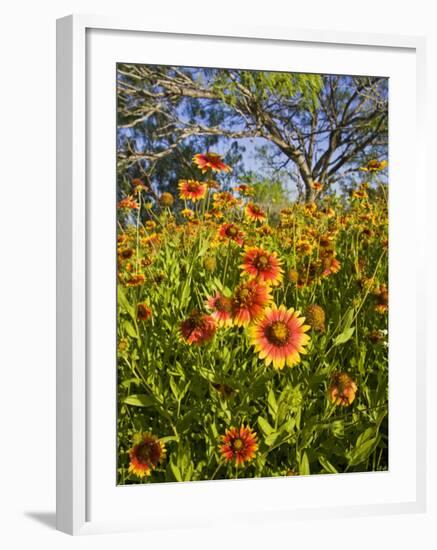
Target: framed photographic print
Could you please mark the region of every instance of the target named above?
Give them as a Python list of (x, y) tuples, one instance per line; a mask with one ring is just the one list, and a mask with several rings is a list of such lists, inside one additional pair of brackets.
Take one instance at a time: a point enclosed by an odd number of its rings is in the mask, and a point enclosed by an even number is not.
[(425, 192), (421, 158), (424, 43), (420, 38), (259, 29), (211, 29), (207, 34), (95, 17), (71, 16), (58, 21), (58, 210), (57, 501), (58, 529), (73, 534), (120, 529), (212, 524), (224, 520), (317, 517), (424, 510), (425, 503), (425, 375), (422, 279), (425, 266), (417, 201)]

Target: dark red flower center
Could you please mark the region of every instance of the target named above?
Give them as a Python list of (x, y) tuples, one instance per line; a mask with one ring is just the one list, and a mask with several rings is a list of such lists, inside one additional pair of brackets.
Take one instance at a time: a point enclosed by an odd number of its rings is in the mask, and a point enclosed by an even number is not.
[(137, 459), (141, 464), (148, 465), (156, 465), (160, 458), (162, 453), (161, 448), (159, 442), (149, 438), (138, 444), (135, 450), (135, 455)]
[(187, 186), (188, 191), (192, 193), (195, 193), (199, 191), (200, 187), (200, 185), (194, 182), (189, 182)]
[(214, 304), (216, 309), (221, 312), (226, 312), (230, 311), (230, 300), (225, 297), (221, 296), (217, 298), (216, 299)]
[(240, 306), (248, 305), (251, 304), (253, 295), (253, 290), (245, 286), (244, 286), (242, 287), (241, 287), (236, 290), (234, 298), (236, 303)]
[(120, 254), (123, 259), (127, 259), (131, 258), (133, 254), (133, 250), (131, 249), (126, 249), (122, 251), (121, 252)]
[(235, 451), (239, 451), (243, 448), (244, 444), (242, 440), (239, 438), (233, 442), (233, 447)]
[(269, 258), (267, 255), (263, 254), (259, 254), (254, 258), (253, 263), (256, 268), (262, 270), (267, 268), (270, 262)]
[(266, 334), (269, 341), (274, 344), (278, 346), (284, 345), (288, 342), (290, 334), (289, 328), (285, 322), (281, 321), (273, 321), (266, 329)]
[(149, 308), (144, 304), (138, 304), (138, 317), (141, 319), (146, 319), (150, 316), (151, 312)]

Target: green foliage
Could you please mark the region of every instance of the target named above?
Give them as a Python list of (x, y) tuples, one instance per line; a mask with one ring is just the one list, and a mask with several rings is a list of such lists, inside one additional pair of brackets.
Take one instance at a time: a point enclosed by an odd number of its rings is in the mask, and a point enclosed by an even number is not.
[(261, 181), (253, 184), (254, 189), (255, 193), (255, 200), (261, 204), (266, 205), (278, 205), (285, 204), (288, 198), (287, 193), (282, 183), (278, 181)]
[(298, 100), (300, 108), (312, 111), (317, 108), (319, 101), (318, 97), (323, 85), (323, 79), (320, 75), (312, 74), (256, 71), (222, 71), (218, 71), (212, 84), (212, 89), (217, 92), (224, 101), (232, 107), (236, 107), (247, 89), (259, 102), (264, 102), (272, 98), (277, 101), (289, 100)]
[[(211, 217), (214, 191), (210, 190), (204, 199), (191, 205), (196, 219), (188, 222), (175, 211), (157, 207), (128, 218), (120, 216), (118, 286), (118, 471), (118, 483), (123, 484), (289, 475), (304, 475), (383, 470), (388, 468), (388, 393), (387, 314), (376, 309), (380, 289), (387, 281), (387, 207), (383, 195), (339, 201), (333, 196), (314, 211), (314, 205), (287, 204), (287, 209), (263, 226), (244, 217), (244, 204), (225, 208), (219, 221)], [(206, 300), (218, 292), (230, 300), (244, 275), (241, 268), (244, 249), (233, 241), (224, 241), (218, 236), (223, 223), (233, 223), (242, 231), (247, 242), (278, 255), (284, 274), (279, 284), (271, 288), (273, 303), (304, 312), (308, 304), (318, 304), (326, 312), (326, 331), (309, 330), (310, 343), (297, 366), (276, 370), (259, 357), (251, 344), (247, 328), (234, 325), (219, 326), (211, 339), (198, 346), (188, 342), (180, 327), (194, 311), (210, 313)], [(166, 457), (143, 479), (129, 471), (130, 454), (137, 433), (151, 432), (166, 446)], [(232, 427), (248, 426), (256, 433), (258, 446), (254, 459), (237, 468), (223, 458), (220, 449), (223, 435)], [(335, 404), (331, 397), (333, 374), (345, 372), (358, 387), (353, 400)], [(267, 181), (255, 186), (255, 196), (242, 199), (259, 203), (272, 189)], [(138, 318), (138, 304), (147, 304), (152, 315), (145, 319)], [(212, 272), (205, 268), (205, 258), (214, 256), (217, 266)], [(325, 269), (333, 257), (340, 263), (333, 272)], [(139, 273), (145, 278), (137, 284), (132, 282)], [(126, 260), (120, 252), (132, 249)], [(288, 273), (297, 272), (297, 280)]]

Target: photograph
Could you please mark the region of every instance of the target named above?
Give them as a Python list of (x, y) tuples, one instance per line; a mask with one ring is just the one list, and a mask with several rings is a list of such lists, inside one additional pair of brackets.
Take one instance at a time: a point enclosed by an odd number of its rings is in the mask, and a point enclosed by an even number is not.
[(389, 470), (388, 214), (389, 194), (389, 78), (375, 75), (320, 74), (225, 68), (141, 64), (124, 61), (116, 64), (116, 160), (117, 190), (114, 250), (117, 274), (117, 468), (116, 485), (375, 472)]

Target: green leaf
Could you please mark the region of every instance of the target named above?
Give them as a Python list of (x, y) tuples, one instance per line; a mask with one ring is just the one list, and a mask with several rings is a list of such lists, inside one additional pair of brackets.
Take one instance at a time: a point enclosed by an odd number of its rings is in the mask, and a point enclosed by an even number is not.
[(181, 402), (182, 400), (186, 394), (191, 384), (191, 381), (188, 381), (184, 388), (183, 387), (181, 391), (180, 389), (179, 399)]
[(357, 439), (356, 444), (354, 449), (348, 453), (349, 463), (350, 466), (354, 466), (359, 464), (367, 460), (378, 444), (380, 440), (380, 435), (377, 434), (377, 428), (371, 427), (365, 430)]
[(344, 437), (344, 421), (342, 420), (336, 420), (332, 422), (331, 422), (328, 429), (336, 439), (341, 439)]
[(356, 443), (356, 447), (358, 447), (368, 440), (373, 438), (376, 434), (376, 430), (377, 431), (375, 427), (369, 427), (360, 434), (357, 439)]
[(367, 460), (370, 455), (376, 447), (379, 442), (380, 438), (379, 436), (366, 441), (359, 447), (353, 450), (349, 455), (349, 465), (354, 466), (359, 464)]
[(272, 418), (275, 420), (277, 415), (278, 409), (278, 407), (273, 389), (270, 389), (267, 400), (269, 412)]
[(349, 308), (345, 316), (341, 329), (343, 331), (351, 327), (354, 319), (355, 314), (355, 310), (352, 306), (351, 308)]
[(123, 403), (130, 405), (142, 407), (147, 407), (154, 406), (155, 402), (152, 398), (145, 394), (134, 394), (127, 397), (123, 400)]
[(125, 330), (127, 334), (133, 338), (138, 339), (139, 336), (137, 331), (129, 320), (125, 320), (123, 324)]
[(318, 458), (319, 462), (323, 468), (327, 473), (338, 473), (337, 469), (331, 464), (327, 458), (323, 456), (319, 456)]
[(264, 440), (266, 445), (270, 447), (271, 446), (275, 443), (277, 438), (279, 434), (275, 431), (274, 433), (273, 431), (270, 435), (266, 436)]
[(120, 386), (125, 388), (129, 388), (130, 385), (139, 383), (139, 379), (137, 378), (130, 378), (123, 380), (120, 384)]
[(191, 288), (189, 284), (184, 283), (183, 291), (181, 297), (180, 301), (180, 305), (182, 308), (185, 307), (189, 300), (191, 291)]
[(333, 343), (334, 346), (340, 345), (346, 343), (352, 336), (355, 330), (355, 327), (351, 327), (346, 329), (340, 334), (336, 337)]
[(310, 467), (308, 457), (306, 451), (304, 451), (301, 455), (300, 461), (299, 464), (299, 474), (302, 475), (310, 475)]
[(171, 390), (175, 397), (178, 402), (179, 400), (179, 391), (178, 387), (173, 378), (174, 377), (170, 377), (170, 382), (169, 380)]
[(265, 437), (267, 437), (273, 433), (274, 429), (265, 418), (264, 418), (260, 416), (258, 418), (258, 424)]
[(118, 291), (117, 293), (118, 297), (118, 301), (120, 308), (118, 309), (123, 310), (124, 310), (129, 313), (129, 314), (134, 321), (136, 320), (136, 314), (135, 309), (129, 302), (125, 294), (125, 292), (124, 288), (120, 285), (118, 285)]
[(183, 478), (178, 466), (171, 461), (168, 466), (169, 469), (173, 477), (176, 481), (181, 482), (183, 481)]

